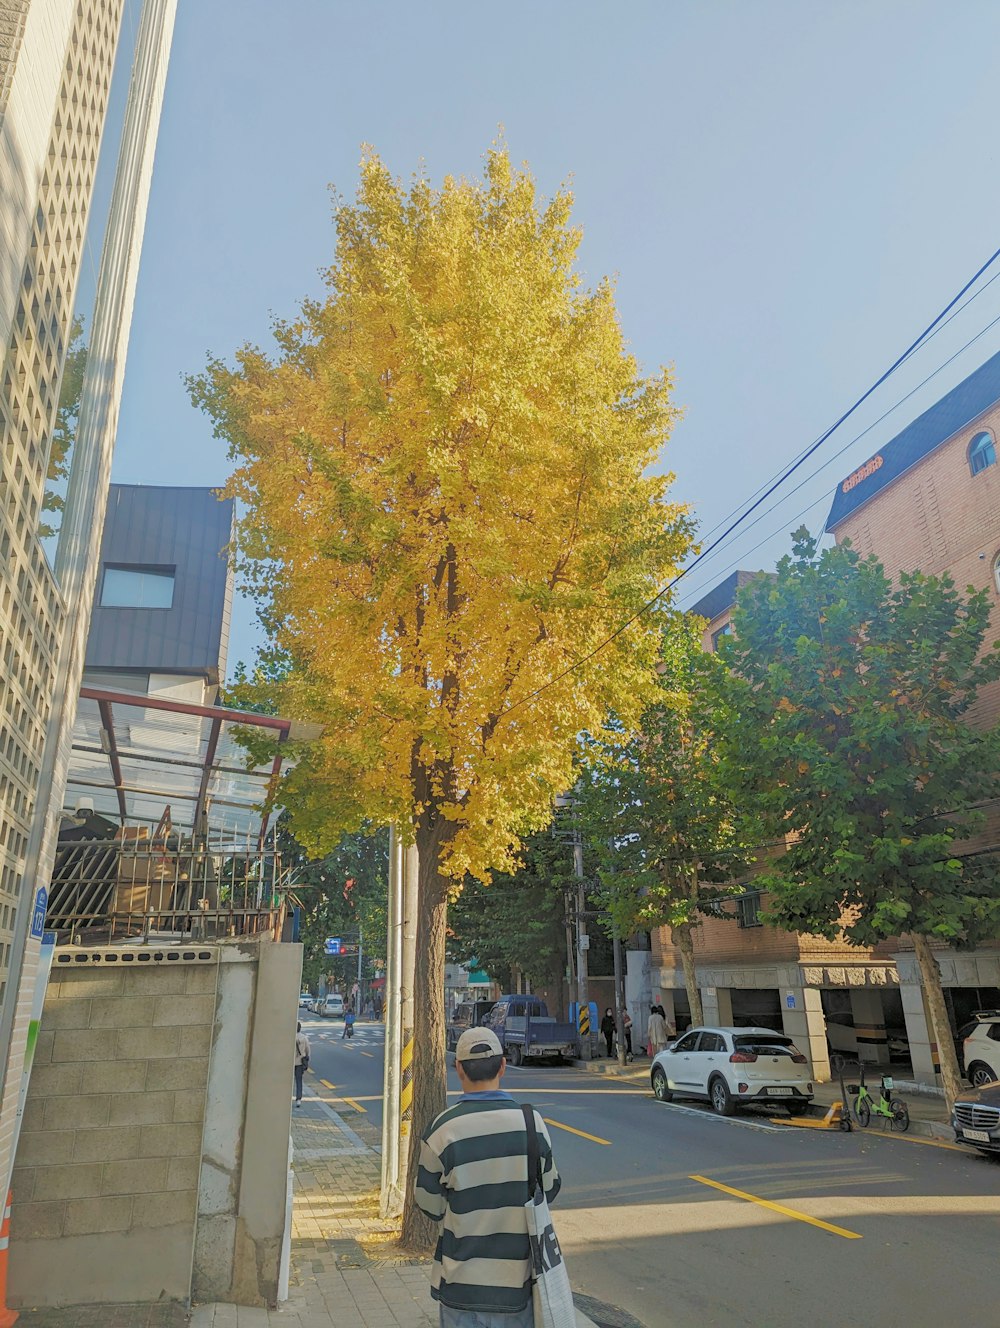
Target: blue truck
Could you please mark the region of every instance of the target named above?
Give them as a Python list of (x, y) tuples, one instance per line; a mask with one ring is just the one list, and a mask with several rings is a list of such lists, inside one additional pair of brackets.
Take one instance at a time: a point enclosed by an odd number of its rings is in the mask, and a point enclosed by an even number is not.
[(530, 1059), (553, 1059), (559, 1061), (578, 1056), (577, 1030), (573, 1023), (560, 1023), (549, 1015), (544, 1001), (532, 995), (503, 995), (495, 1004), (483, 1024), (493, 1029), (500, 1041), (510, 1065), (517, 1066)]

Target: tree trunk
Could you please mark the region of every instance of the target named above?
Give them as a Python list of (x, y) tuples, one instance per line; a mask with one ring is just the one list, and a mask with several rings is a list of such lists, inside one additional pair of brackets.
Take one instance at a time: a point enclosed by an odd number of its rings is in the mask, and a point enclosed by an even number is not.
[(446, 1105), (445, 1019), (444, 978), (448, 883), (439, 873), (438, 864), (441, 842), (440, 827), (419, 825), (416, 835), (419, 863), (419, 897), (417, 913), (416, 962), (414, 992), (413, 1110), (409, 1143), (409, 1166), (403, 1213), (401, 1240), (406, 1247), (416, 1252), (433, 1251), (437, 1233), (436, 1225), (420, 1212), (414, 1201), (421, 1138), (433, 1119)]
[(674, 927), (673, 932), (680, 950), (686, 990), (688, 995), (692, 1024), (695, 1028), (704, 1022), (704, 1017), (700, 991), (696, 976), (692, 930), (692, 924), (688, 922)]
[(957, 1056), (944, 998), (939, 967), (926, 936), (912, 933), (913, 940), (931, 1023), (931, 1031), (937, 1046), (942, 1081), (949, 1112), (961, 1090), (961, 1082)]

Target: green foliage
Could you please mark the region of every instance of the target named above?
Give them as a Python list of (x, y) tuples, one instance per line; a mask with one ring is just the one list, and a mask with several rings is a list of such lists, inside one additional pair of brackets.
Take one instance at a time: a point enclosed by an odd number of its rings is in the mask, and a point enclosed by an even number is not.
[(362, 933), (364, 972), (370, 973), (377, 958), (384, 961), (387, 930), (388, 854), (388, 831), (384, 829), (348, 835), (324, 858), (308, 862), (283, 817), (278, 829), (282, 852), (290, 859), (299, 858), (293, 890), (302, 903), (303, 985), (315, 991), (320, 975), (332, 976), (348, 986), (357, 972), (357, 956), (332, 958), (325, 955), (324, 940), (331, 935)]
[(449, 911), (448, 955), (452, 960), (462, 963), (473, 959), (506, 989), (510, 989), (512, 968), (517, 968), (535, 985), (555, 985), (563, 976), (566, 960), (564, 890), (575, 885), (571, 849), (546, 830), (533, 835), (525, 842), (521, 866), (513, 873), (495, 873), (489, 886), (469, 878)]
[[(75, 438), (88, 353), (88, 348), (83, 342), (83, 320), (77, 317), (71, 325), (69, 343), (65, 360), (56, 419), (49, 456), (47, 479), (50, 484), (61, 482), (68, 477), (70, 452)], [(43, 500), (43, 511), (55, 513), (64, 509), (64, 498), (52, 488), (46, 490)], [(58, 527), (48, 523), (41, 523), (39, 533), (43, 539), (54, 535)]]
[(591, 852), (600, 863), (597, 899), (620, 936), (665, 925), (675, 929), (690, 926), (711, 905), (743, 889), (735, 882), (753, 863), (753, 845), (760, 842), (760, 829), (734, 802), (719, 766), (719, 739), (729, 719), (723, 684), (725, 669), (717, 656), (702, 651), (702, 620), (687, 618), (672, 622), (664, 637), (657, 700), (645, 713), (639, 732), (621, 734), (617, 742), (593, 743), (578, 787), (582, 817)]
[(772, 893), (769, 919), (781, 927), (831, 938), (841, 933), (854, 945), (874, 945), (893, 934), (914, 933), (963, 947), (997, 936), (1000, 924), (995, 855), (966, 844), (983, 826), (982, 805), (1000, 794), (1000, 732), (974, 728), (967, 722), (979, 688), (1000, 677), (1000, 655), (983, 649), (992, 609), (987, 591), (959, 593), (950, 578), (907, 572), (893, 585), (880, 564), (843, 544), (820, 553), (804, 529), (794, 536), (793, 554), (780, 561), (776, 580), (758, 581), (742, 590), (725, 656), (732, 669), (729, 684), (730, 725), (725, 735), (726, 764), (735, 795), (758, 806), (772, 833), (789, 837), (785, 854), (765, 867), (758, 880)]

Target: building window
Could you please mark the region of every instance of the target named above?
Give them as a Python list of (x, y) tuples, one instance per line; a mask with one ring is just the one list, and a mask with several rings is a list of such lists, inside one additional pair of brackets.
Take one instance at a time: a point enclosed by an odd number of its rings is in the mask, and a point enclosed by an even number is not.
[(713, 653), (717, 652), (723, 640), (728, 636), (732, 634), (732, 628), (731, 623), (727, 622), (711, 635), (712, 649)]
[(749, 892), (736, 899), (737, 925), (742, 929), (763, 926), (760, 914), (761, 896), (760, 892)]
[(993, 568), (994, 582), (996, 590), (1000, 595), (1000, 553), (998, 553), (994, 559)]
[(173, 602), (175, 569), (162, 567), (134, 567), (105, 565), (100, 601), (101, 607), (157, 609), (171, 609)]
[(968, 457), (971, 474), (975, 475), (991, 466), (995, 465), (997, 460), (994, 440), (990, 432), (982, 431), (973, 437), (968, 450)]

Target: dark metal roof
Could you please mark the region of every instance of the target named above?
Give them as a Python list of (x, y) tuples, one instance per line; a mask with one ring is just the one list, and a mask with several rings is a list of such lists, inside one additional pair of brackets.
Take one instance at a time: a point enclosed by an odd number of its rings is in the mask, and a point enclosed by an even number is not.
[(738, 591), (743, 587), (761, 575), (774, 575), (758, 571), (739, 570), (732, 573), (689, 608), (687, 612), (703, 617), (710, 622), (735, 605)]
[[(86, 653), (86, 669), (200, 674), (213, 684), (224, 674), (230, 622), (233, 577), (224, 552), (232, 537), (234, 502), (217, 498), (217, 490), (205, 487), (170, 487), (111, 484), (102, 540), (101, 562)], [(174, 599), (169, 610), (102, 606), (102, 587), (107, 566), (174, 569)]]
[(1000, 400), (1000, 351), (882, 447), (879, 451), (838, 485), (826, 526), (827, 531), (831, 531), (848, 516), (902, 475), (906, 471), (975, 420)]

